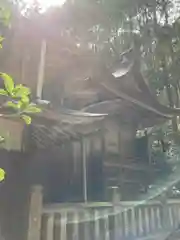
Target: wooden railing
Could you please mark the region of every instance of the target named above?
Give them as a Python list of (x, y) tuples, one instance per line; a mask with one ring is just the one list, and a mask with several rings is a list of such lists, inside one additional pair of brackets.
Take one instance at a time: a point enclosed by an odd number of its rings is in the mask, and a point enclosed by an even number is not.
[[(42, 199), (37, 197), (37, 188), (31, 206), (31, 208), (36, 201), (36, 208), (30, 215), (29, 234), (28, 240), (97, 240), (121, 240), (140, 239), (149, 236), (165, 235), (176, 229), (180, 222), (180, 200), (168, 200), (165, 205), (158, 201), (151, 201), (147, 203), (137, 202), (121, 202), (115, 205), (111, 203), (66, 204), (55, 204), (42, 206), (40, 215), (37, 209), (37, 205)], [(161, 239), (158, 236), (157, 239)]]
[[(93, 205), (89, 204), (83, 206), (77, 204), (70, 206), (53, 205), (44, 207), (42, 217), (41, 240), (90, 240), (94, 239), (101, 240), (137, 239), (151, 235), (156, 235), (162, 233), (167, 233), (177, 228), (180, 222), (180, 201), (169, 201), (167, 209), (163, 209), (161, 202), (152, 202), (147, 204), (135, 203), (134, 202), (129, 204), (121, 202), (122, 206), (110, 206), (111, 204), (101, 206), (101, 204)], [(129, 206), (133, 203), (133, 207)], [(167, 212), (163, 211), (167, 210)]]

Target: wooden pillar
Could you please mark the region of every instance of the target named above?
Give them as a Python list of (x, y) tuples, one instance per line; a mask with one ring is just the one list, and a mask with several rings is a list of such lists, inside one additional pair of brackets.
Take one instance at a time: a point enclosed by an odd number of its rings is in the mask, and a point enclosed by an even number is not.
[(86, 151), (87, 153), (86, 146), (86, 140), (83, 136), (81, 143), (82, 143), (82, 159), (83, 169), (82, 167), (83, 171), (83, 197), (85, 204), (87, 201), (87, 160)]
[(67, 212), (65, 211), (61, 213), (61, 224), (60, 239), (63, 240), (67, 240)]
[(37, 87), (37, 94), (36, 92), (37, 98), (42, 99), (42, 94), (43, 88), (44, 78), (45, 64), (46, 52), (47, 48), (47, 44), (45, 40), (43, 40), (41, 44), (41, 48), (40, 59), (38, 72)]
[(103, 180), (102, 185), (102, 196), (103, 202), (106, 198), (106, 194), (107, 196), (106, 190), (107, 192), (106, 186), (107, 184), (105, 180), (105, 171), (104, 164), (106, 156), (106, 151), (105, 136), (105, 132), (104, 125), (102, 125), (102, 128), (100, 133), (101, 141), (101, 146), (102, 162), (102, 176)]
[(162, 207), (161, 212), (161, 219), (162, 227), (164, 230), (168, 230), (170, 226), (169, 211), (167, 198), (167, 194), (165, 192), (160, 198), (161, 203)]
[(53, 240), (54, 236), (54, 213), (50, 213), (52, 214), (48, 214), (47, 225), (47, 239), (49, 240)]
[[(129, 161), (133, 160), (134, 156), (134, 151), (136, 132), (136, 125), (130, 122), (128, 122), (126, 123), (121, 124), (121, 133), (119, 141), (121, 142), (120, 147), (121, 157), (123, 162), (126, 162), (128, 165)], [(128, 159), (128, 162), (127, 161)]]
[(100, 239), (100, 215), (98, 210), (94, 210), (94, 220), (95, 224), (94, 229), (95, 233), (94, 231), (95, 238), (93, 239), (98, 239), (96, 240)]
[(79, 222), (79, 218), (78, 211), (74, 211), (73, 222), (73, 229), (72, 236), (72, 240), (79, 240), (79, 227), (78, 226)]
[(38, 185), (32, 187), (32, 191), (30, 197), (29, 217), (27, 240), (40, 240), (41, 221), (42, 212), (43, 196), (42, 190), (42, 186)]
[(109, 216), (109, 210), (107, 209), (108, 210), (104, 210), (104, 230), (105, 238), (103, 239), (107, 240), (110, 240), (110, 231)]
[(110, 202), (111, 200), (113, 204), (116, 204), (120, 202), (121, 198), (119, 188), (118, 186), (111, 186), (107, 188), (111, 191), (110, 195), (111, 197)]
[(91, 240), (91, 233), (92, 235), (91, 230), (91, 223), (90, 218), (91, 220), (91, 215), (88, 208), (87, 210), (86, 208), (84, 215), (85, 222), (84, 225), (84, 239), (87, 240)]
[(148, 156), (148, 161), (150, 166), (152, 164), (152, 160), (151, 151), (152, 153), (151, 146), (152, 144), (150, 140), (150, 133), (148, 136), (147, 131), (146, 129), (145, 131), (145, 135), (147, 138), (147, 148), (148, 154), (147, 152)]

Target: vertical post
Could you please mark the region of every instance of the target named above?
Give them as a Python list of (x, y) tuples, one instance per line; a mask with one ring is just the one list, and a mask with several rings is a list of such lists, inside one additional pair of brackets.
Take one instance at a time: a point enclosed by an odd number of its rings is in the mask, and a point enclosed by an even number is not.
[(157, 228), (157, 224), (155, 220), (155, 210), (154, 206), (151, 206), (150, 214), (151, 222), (151, 229), (153, 233)]
[(37, 87), (37, 94), (36, 92), (37, 98), (41, 99), (42, 98), (42, 94), (43, 86), (44, 78), (45, 62), (46, 52), (47, 48), (47, 44), (45, 40), (43, 40), (41, 44), (41, 48), (40, 59), (38, 72)]
[(91, 218), (91, 215), (89, 211), (89, 209), (86, 209), (84, 214), (85, 220), (84, 226), (85, 224), (84, 229), (84, 239), (86, 240), (90, 240), (91, 238), (91, 233), (92, 235), (91, 231), (91, 227), (90, 229), (91, 220), (90, 222)]
[(67, 240), (67, 212), (65, 211), (61, 213), (61, 224), (60, 239), (63, 240)]
[(82, 152), (83, 168), (83, 193), (84, 201), (86, 204), (87, 200), (87, 163), (86, 148), (86, 140), (83, 136), (82, 141)]
[(79, 240), (79, 227), (78, 226), (79, 222), (79, 218), (78, 211), (76, 211), (74, 212), (73, 223), (73, 231), (72, 240)]
[(150, 166), (151, 164), (151, 160), (152, 162), (151, 155), (151, 148), (150, 135), (149, 137), (146, 129), (145, 132), (145, 136), (147, 139), (147, 148), (148, 154), (147, 152), (148, 156), (148, 160)]
[(108, 209), (106, 210), (104, 210), (104, 226), (105, 240), (110, 240), (110, 229), (109, 226), (110, 228), (109, 223), (109, 213)]
[(47, 225), (47, 239), (49, 240), (53, 240), (54, 236), (54, 230), (53, 232), (54, 228), (54, 213), (50, 213), (52, 214), (48, 214)]
[(96, 240), (100, 239), (100, 222), (99, 218), (100, 220), (99, 211), (98, 210), (94, 210), (94, 220), (95, 224), (94, 229), (95, 233), (93, 234), (95, 234), (95, 238), (93, 239), (98, 239)]
[(160, 200), (161, 202), (162, 208), (161, 217), (162, 227), (164, 230), (168, 230), (170, 226), (169, 211), (167, 199), (167, 194), (165, 193), (163, 194), (162, 195)]
[(40, 240), (41, 221), (42, 210), (43, 196), (42, 190), (42, 186), (38, 185), (34, 186), (33, 185), (32, 191), (30, 197), (29, 217), (28, 230), (27, 236), (27, 240)]
[(117, 186), (111, 186), (107, 188), (111, 190), (110, 195), (110, 199), (112, 202), (112, 203), (116, 205), (116, 204), (120, 202), (121, 198), (119, 190), (119, 187)]
[(132, 230), (131, 230), (134, 237), (137, 237), (137, 224), (136, 213), (135, 215), (136, 208), (134, 207), (130, 210), (131, 214), (131, 226)]
[(106, 199), (107, 193), (107, 189), (106, 189), (107, 187), (106, 178), (104, 166), (104, 162), (106, 157), (106, 149), (105, 136), (105, 132), (104, 134), (105, 130), (104, 125), (102, 122), (101, 137), (101, 146), (102, 162), (102, 169), (103, 167), (102, 173), (103, 177), (102, 175), (103, 179), (102, 184), (102, 198), (103, 200)]
[(160, 206), (156, 207), (156, 215), (157, 223), (157, 227), (158, 231), (160, 229), (162, 229), (161, 215), (160, 208), (158, 207)]
[(146, 234), (150, 234), (150, 217), (148, 209), (148, 206), (146, 206), (144, 210), (145, 219), (144, 220), (145, 224)]
[(142, 213), (143, 209), (141, 206), (141, 204), (138, 209), (138, 220), (137, 218), (138, 222), (138, 225), (137, 223), (138, 229), (138, 235), (140, 235), (140, 236), (144, 234), (143, 218), (143, 211)]
[(123, 215), (124, 217), (124, 231), (125, 237), (127, 237), (128, 239), (129, 231), (129, 225), (128, 214), (128, 210), (125, 210)]

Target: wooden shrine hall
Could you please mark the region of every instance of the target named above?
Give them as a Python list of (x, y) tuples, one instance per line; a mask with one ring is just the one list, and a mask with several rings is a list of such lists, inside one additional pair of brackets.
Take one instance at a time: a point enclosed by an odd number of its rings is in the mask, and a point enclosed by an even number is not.
[[(17, 123), (21, 129), (21, 137), (19, 137), (19, 147), (21, 150), (22, 160), (25, 156), (27, 165), (23, 165), (27, 172), (26, 177), (30, 185), (38, 183), (44, 185), (45, 199), (48, 202), (91, 201), (108, 201), (112, 199), (112, 190), (117, 189), (119, 199), (127, 200), (137, 196), (142, 191), (147, 191), (148, 187), (158, 175), (161, 170), (157, 165), (152, 164), (149, 158), (150, 150), (147, 133), (142, 139), (136, 139), (136, 134), (137, 130), (148, 128), (163, 122), (180, 113), (180, 109), (174, 109), (161, 105), (150, 91), (140, 72), (140, 64), (137, 59), (138, 53), (131, 49), (119, 56), (118, 68), (108, 67), (104, 64), (100, 63), (96, 64), (97, 68), (91, 71), (92, 75), (75, 83), (77, 87), (69, 86), (64, 105), (57, 108), (53, 108), (53, 103), (48, 105), (41, 113), (33, 117), (33, 123), (28, 127), (23, 127), (22, 123)], [(143, 150), (139, 151), (142, 145)], [(144, 177), (145, 181), (141, 182)]]
[[(67, 89), (63, 107), (54, 107), (53, 102), (47, 105), (40, 114), (33, 116), (33, 121), (30, 126), (26, 126), (21, 122), (10, 121), (1, 119), (3, 128), (8, 129), (8, 143), (3, 146), (8, 150), (1, 150), (1, 165), (7, 172), (6, 180), (1, 185), (2, 196), (0, 200), (1, 211), (5, 232), (9, 233), (7, 227), (11, 226), (11, 234), (17, 233), (22, 224), (18, 225), (26, 217), (30, 188), (33, 185), (39, 184), (43, 186), (44, 203), (78, 202), (134, 200), (143, 191), (147, 191), (162, 169), (149, 160), (148, 133), (141, 140), (144, 152), (140, 155), (136, 135), (137, 130), (148, 128), (179, 115), (180, 110), (171, 108), (161, 105), (150, 91), (140, 72), (139, 62), (136, 57), (137, 53), (132, 49), (120, 55), (117, 69), (98, 62), (95, 69), (91, 71), (92, 75), (75, 83), (76, 89), (73, 85)], [(116, 195), (111, 193), (116, 191)], [(14, 224), (16, 218), (17, 224)]]

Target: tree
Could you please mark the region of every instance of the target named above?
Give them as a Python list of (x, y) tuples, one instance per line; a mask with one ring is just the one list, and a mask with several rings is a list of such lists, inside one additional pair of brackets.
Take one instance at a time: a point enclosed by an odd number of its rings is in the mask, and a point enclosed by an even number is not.
[[(166, 96), (164, 104), (167, 104), (171, 107), (179, 107), (180, 91), (179, 75), (180, 77), (179, 64), (180, 28), (179, 13), (175, 12), (176, 2), (172, 0), (133, 0), (135, 1), (125, 0), (114, 0), (110, 2), (108, 0), (98, 1), (87, 1), (77, 0), (79, 1), (68, 3), (67, 5), (71, 14), (66, 21), (66, 27), (71, 29), (72, 35), (77, 37), (82, 44), (88, 46), (91, 42), (92, 50), (103, 56), (103, 61), (110, 65), (117, 60), (119, 53), (133, 45), (135, 39), (133, 34), (136, 33), (139, 37), (139, 43), (141, 46), (141, 62), (143, 74), (146, 77), (151, 88), (158, 97), (165, 92)], [(172, 122), (173, 127), (173, 131), (177, 132), (177, 122), (175, 117)], [(79, 20), (83, 18), (83, 22)]]
[[(31, 117), (28, 115), (34, 113), (38, 113), (42, 110), (36, 106), (36, 104), (31, 103), (30, 100), (30, 93), (31, 95), (30, 89), (20, 84), (19, 85), (15, 85), (13, 80), (8, 74), (4, 73), (0, 73), (0, 77), (3, 82), (4, 88), (0, 88), (0, 117), (7, 118), (20, 118), (25, 121), (26, 125), (31, 123)], [(10, 6), (8, 1), (5, 0), (0, 3), (0, 22), (2, 27), (7, 26), (10, 20)], [(0, 168), (0, 181), (4, 180), (5, 174), (4, 170)], [(0, 47), (2, 47), (2, 43), (5, 37), (1, 36), (0, 37)], [(6, 140), (1, 136), (0, 139), (0, 143)]]
[[(19, 5), (13, 8), (19, 22), (15, 21), (11, 28), (11, 36), (16, 33), (16, 40), (14, 44), (19, 44), (22, 56), (21, 60), (23, 61), (23, 56), (31, 58), (34, 65), (29, 71), (36, 74), (36, 68), (39, 57), (39, 43), (44, 33), (48, 39), (48, 53), (52, 49), (53, 54), (46, 57), (55, 59), (51, 67), (47, 68), (48, 79), (63, 79), (64, 82), (74, 77), (77, 72), (77, 66), (74, 71), (68, 71), (77, 60), (77, 55), (82, 56), (81, 59), (91, 53), (101, 56), (102, 60), (110, 67), (119, 59), (119, 54), (133, 45), (135, 38), (135, 32), (138, 36), (141, 49), (141, 61), (142, 71), (147, 80), (152, 90), (158, 97), (165, 96), (163, 103), (172, 107), (179, 106), (180, 83), (179, 82), (179, 49), (180, 39), (179, 14), (174, 12), (175, 6), (172, 0), (134, 0), (133, 2), (129, 0), (112, 0), (110, 3), (108, 0), (98, 1), (79, 0), (75, 1), (67, 1), (62, 8), (52, 8), (42, 14), (39, 11), (39, 6), (35, 5), (29, 9), (26, 6), (22, 9), (26, 17), (25, 19), (18, 9)], [(15, 49), (8, 37), (7, 46), (4, 47), (4, 54), (0, 59), (4, 62), (5, 57), (10, 49)], [(27, 52), (27, 43), (29, 38), (33, 39), (28, 46), (31, 50)], [(177, 124), (175, 118), (173, 124), (174, 131), (177, 131)], [(8, 62), (12, 60), (7, 60), (7, 65), (15, 65)], [(18, 26), (21, 26), (21, 32), (19, 31)], [(47, 64), (52, 61), (47, 59)], [(15, 61), (18, 53), (15, 53)], [(84, 71), (84, 67), (81, 67), (81, 71)], [(56, 88), (55, 82), (52, 87)], [(56, 36), (58, 41), (54, 42)], [(51, 38), (48, 38), (48, 32)], [(31, 77), (34, 80), (36, 76)], [(21, 68), (16, 66), (13, 68)], [(30, 27), (33, 30), (29, 31)]]

